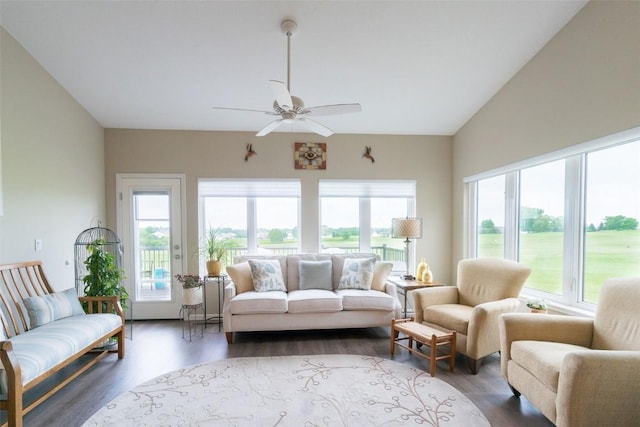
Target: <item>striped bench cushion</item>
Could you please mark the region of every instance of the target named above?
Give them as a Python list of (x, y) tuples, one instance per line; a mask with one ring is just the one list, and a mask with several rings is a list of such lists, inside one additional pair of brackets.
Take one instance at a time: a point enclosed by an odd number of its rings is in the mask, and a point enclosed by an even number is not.
[[(102, 336), (122, 325), (122, 319), (116, 314), (84, 314), (57, 320), (11, 338), (11, 342), (22, 372), (22, 383), (25, 384), (73, 355)], [(7, 394), (6, 372), (2, 366), (0, 370), (0, 393)]]

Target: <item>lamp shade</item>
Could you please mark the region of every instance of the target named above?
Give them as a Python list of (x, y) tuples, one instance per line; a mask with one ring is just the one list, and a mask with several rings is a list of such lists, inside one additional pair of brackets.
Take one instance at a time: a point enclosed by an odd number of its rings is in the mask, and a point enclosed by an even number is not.
[(400, 238), (415, 239), (422, 238), (422, 218), (392, 218), (392, 237), (396, 238)]

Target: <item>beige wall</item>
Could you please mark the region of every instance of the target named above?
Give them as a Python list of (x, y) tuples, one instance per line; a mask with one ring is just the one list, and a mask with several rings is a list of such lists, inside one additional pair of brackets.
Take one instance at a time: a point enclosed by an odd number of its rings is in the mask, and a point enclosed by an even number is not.
[(463, 255), (464, 235), (463, 231), (464, 191), (463, 178), (475, 174), (638, 126), (640, 121), (640, 2), (591, 1), (489, 102), (455, 135), (453, 153), (453, 197), (452, 270)]
[[(424, 218), (424, 238), (418, 241), (417, 256), (426, 257), (438, 280), (447, 281), (450, 260), (451, 174), (451, 137), (426, 136), (334, 135), (326, 139), (308, 134), (274, 133), (262, 138), (256, 138), (253, 133), (234, 132), (167, 131), (106, 129), (105, 134), (108, 224), (115, 227), (115, 177), (117, 173), (186, 173), (187, 227), (188, 253), (194, 253), (198, 244), (197, 179), (214, 177), (269, 178), (300, 178), (302, 186), (302, 251), (317, 252), (319, 247), (317, 186), (319, 178), (372, 179), (413, 179), (417, 181), (417, 214)], [(293, 142), (327, 142), (327, 169), (323, 171), (294, 170), (293, 153)], [(251, 142), (257, 155), (244, 163), (245, 146)], [(370, 145), (376, 162), (372, 163), (362, 157), (365, 145)], [(189, 268), (191, 272), (197, 272), (197, 260), (191, 260)]]
[[(2, 156), (2, 186), (4, 213), (0, 218), (0, 263), (6, 263), (38, 259), (43, 261), (48, 278), (56, 289), (65, 289), (74, 286), (74, 243), (77, 235), (100, 219), (104, 222), (105, 198), (103, 129), (4, 29), (0, 28), (2, 60), (0, 64), (1, 93), (0, 108)], [(42, 239), (43, 251), (34, 251), (34, 239)]]

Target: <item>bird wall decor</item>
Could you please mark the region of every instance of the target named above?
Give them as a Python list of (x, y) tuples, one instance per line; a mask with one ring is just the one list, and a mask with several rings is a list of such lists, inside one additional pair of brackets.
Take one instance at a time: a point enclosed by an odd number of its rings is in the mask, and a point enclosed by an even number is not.
[(371, 160), (372, 163), (375, 163), (375, 160), (371, 153), (372, 151), (371, 146), (365, 146), (365, 152), (362, 157)]
[(252, 145), (253, 144), (247, 144), (246, 149), (247, 150), (246, 153), (244, 160), (246, 163), (249, 159), (249, 158), (258, 154), (253, 150)]

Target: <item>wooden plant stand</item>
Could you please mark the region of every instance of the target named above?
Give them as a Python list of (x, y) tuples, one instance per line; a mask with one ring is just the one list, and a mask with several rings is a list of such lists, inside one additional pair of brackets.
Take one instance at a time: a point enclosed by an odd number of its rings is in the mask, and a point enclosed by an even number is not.
[[(410, 352), (418, 355), (430, 361), (430, 374), (434, 378), (436, 369), (436, 363), (438, 360), (449, 359), (450, 372), (454, 372), (455, 366), (455, 359), (456, 331), (445, 331), (433, 328), (426, 325), (415, 322), (413, 317), (403, 319), (393, 319), (391, 325), (391, 337), (390, 348), (391, 356), (393, 356), (396, 344), (406, 349)], [(430, 348), (430, 353), (426, 354), (412, 347), (414, 341), (420, 344), (428, 345)], [(446, 345), (449, 345), (449, 352), (442, 351), (438, 356), (438, 347)], [(401, 342), (408, 339), (408, 346)], [(399, 337), (399, 333), (403, 333), (406, 337)]]

